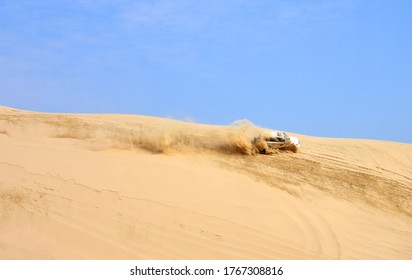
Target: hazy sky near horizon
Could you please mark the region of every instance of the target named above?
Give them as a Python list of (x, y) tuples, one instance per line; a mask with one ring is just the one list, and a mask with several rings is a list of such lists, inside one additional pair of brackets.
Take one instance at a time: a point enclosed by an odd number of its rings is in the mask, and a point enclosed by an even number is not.
[(0, 5), (0, 105), (45, 112), (126, 113), (195, 120), (200, 123), (227, 125), (238, 119), (247, 119), (260, 126), (316, 136), (379, 139), (412, 143), (412, 0), (337, 0), (333, 1), (273, 0), (210, 0), (206, 1), (176, 0), (153, 0), (149, 1), (113, 0), (22, 1), (1, 0)]

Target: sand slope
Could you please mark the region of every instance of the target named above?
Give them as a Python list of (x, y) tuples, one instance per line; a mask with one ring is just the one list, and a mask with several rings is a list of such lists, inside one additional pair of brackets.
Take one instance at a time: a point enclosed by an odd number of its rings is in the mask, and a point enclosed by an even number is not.
[(379, 141), (317, 138), (299, 135), (303, 146), (299, 153), (281, 152), (271, 155), (255, 155), (250, 140), (261, 129), (247, 125), (224, 127), (195, 124), (144, 116), (122, 115), (73, 115), (36, 113), (0, 107), (0, 259), (412, 259), (412, 145)]

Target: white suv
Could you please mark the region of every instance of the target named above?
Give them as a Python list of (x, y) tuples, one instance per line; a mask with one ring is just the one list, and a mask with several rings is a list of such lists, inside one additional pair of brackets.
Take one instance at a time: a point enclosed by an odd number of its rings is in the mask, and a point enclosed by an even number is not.
[(290, 150), (296, 153), (298, 149), (301, 145), (298, 138), (294, 136), (290, 136), (284, 132), (276, 131), (267, 131), (258, 137), (254, 139), (254, 144), (264, 141), (268, 145), (257, 145), (259, 152), (264, 154), (271, 153), (270, 150)]

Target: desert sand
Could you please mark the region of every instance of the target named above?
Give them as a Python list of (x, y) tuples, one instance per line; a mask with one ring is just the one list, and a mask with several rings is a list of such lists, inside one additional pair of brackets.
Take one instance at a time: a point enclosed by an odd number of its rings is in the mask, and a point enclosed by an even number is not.
[(255, 154), (250, 140), (262, 129), (244, 122), (231, 126), (211, 126), (155, 117), (131, 115), (54, 114), (32, 112), (0, 107), (0, 259), (412, 259), (412, 145), (374, 140), (317, 138), (289, 133), (300, 138), (302, 146), (298, 152), (280, 151), (271, 155)]

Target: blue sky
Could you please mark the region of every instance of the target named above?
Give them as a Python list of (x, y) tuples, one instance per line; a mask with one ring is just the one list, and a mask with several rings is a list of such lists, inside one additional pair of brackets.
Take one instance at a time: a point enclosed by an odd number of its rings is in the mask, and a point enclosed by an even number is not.
[(412, 1), (340, 0), (333, 1), (225, 0), (194, 1), (190, 0), (138, 1), (121, 0), (17, 1), (1, 0), (0, 5), (0, 105), (45, 112), (129, 113), (188, 119), (201, 123), (225, 125), (239, 119), (247, 119), (260, 126), (317, 136), (379, 139), (412, 143)]

